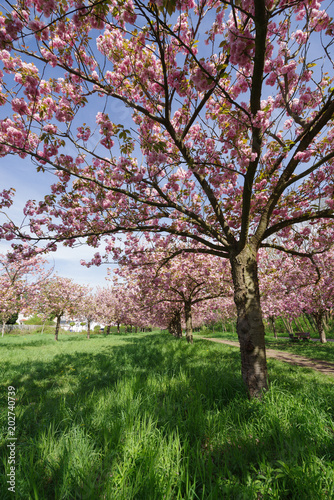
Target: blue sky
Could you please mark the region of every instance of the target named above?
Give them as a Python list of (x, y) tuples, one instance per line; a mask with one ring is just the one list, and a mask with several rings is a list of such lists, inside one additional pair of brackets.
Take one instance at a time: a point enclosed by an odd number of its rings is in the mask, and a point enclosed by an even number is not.
[[(54, 181), (54, 176), (49, 173), (37, 173), (35, 167), (28, 157), (23, 160), (15, 156), (8, 156), (0, 159), (0, 172), (1, 178), (0, 189), (15, 187), (16, 193), (14, 204), (8, 213), (18, 225), (22, 219), (22, 210), (27, 200), (32, 199), (41, 200), (45, 194), (49, 193), (49, 187)], [(85, 283), (94, 286), (108, 284), (105, 280), (108, 266), (94, 267), (88, 269), (80, 265), (81, 258), (88, 262), (97, 250), (86, 245), (72, 249), (59, 245), (58, 251), (50, 255), (50, 263), (60, 275), (74, 279), (77, 283)], [(116, 100), (109, 100), (106, 110), (116, 123), (122, 123), (129, 128), (134, 125), (131, 119), (132, 111)], [(86, 121), (95, 122), (96, 111), (103, 109), (104, 100), (94, 95), (84, 111)], [(9, 242), (0, 241), (0, 252), (4, 253), (11, 247)], [(10, 115), (12, 110), (3, 105), (0, 109), (0, 119), (2, 113)], [(318, 47), (315, 43), (312, 47), (312, 53), (316, 54)], [(138, 150), (138, 160), (141, 161), (141, 154)], [(0, 225), (4, 215), (0, 214)], [(205, 53), (207, 48), (201, 45)], [(73, 154), (69, 147), (68, 154)], [(117, 156), (117, 148), (115, 144), (115, 153)], [(96, 144), (92, 141), (91, 148)], [(329, 2), (325, 1), (324, 6)], [(209, 27), (209, 18), (207, 22)]]
[[(7, 211), (9, 216), (18, 224), (22, 221), (23, 213), (22, 211), (26, 201), (29, 199), (35, 199), (40, 200), (49, 190), (49, 186), (54, 180), (54, 176), (49, 173), (37, 173), (29, 158), (21, 159), (15, 156), (8, 156), (4, 158), (0, 158), (1, 188), (15, 187), (16, 193), (13, 206)], [(112, 267), (104, 265), (97, 267), (86, 268), (79, 263), (81, 259), (89, 261), (97, 250), (86, 245), (74, 248), (73, 249), (59, 245), (57, 252), (50, 253), (48, 257), (50, 266), (54, 266), (55, 270), (59, 275), (70, 278), (80, 284), (88, 284), (94, 287), (99, 286), (105, 286), (109, 283), (105, 279), (107, 272), (107, 267)], [(10, 249), (11, 243), (0, 239), (0, 253), (5, 253)], [(0, 223), (4, 221), (4, 215), (0, 213)]]

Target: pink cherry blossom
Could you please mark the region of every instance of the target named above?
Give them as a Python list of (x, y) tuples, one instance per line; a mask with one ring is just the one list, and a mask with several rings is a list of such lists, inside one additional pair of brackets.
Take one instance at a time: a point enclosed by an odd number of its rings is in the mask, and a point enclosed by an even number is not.
[[(104, 10), (99, 2), (86, 9), (70, 1), (23, 0), (25, 15), (18, 16), (23, 3), (0, 16), (0, 48), (1, 72), (0, 105), (9, 110), (0, 121), (0, 155), (17, 154), (23, 158), (30, 156), (39, 169), (53, 169), (58, 177), (43, 199), (26, 208), (31, 216), (30, 233), (24, 233), (19, 224), (2, 224), (1, 236), (10, 239), (15, 235), (30, 241), (50, 239), (48, 249), (54, 248), (54, 242), (66, 241), (70, 246), (79, 237), (95, 248), (106, 237), (120, 233), (168, 234), (199, 245), (202, 249), (231, 262), (242, 359), (250, 361), (251, 370), (243, 360), (242, 373), (251, 395), (260, 395), (267, 385), (264, 337), (256, 256), (262, 246), (280, 247), (289, 252), (302, 247), (298, 231), (300, 224), (310, 223), (320, 234), (333, 228), (334, 168), (333, 75), (320, 69), (332, 66), (331, 45), (334, 27), (324, 2), (267, 1), (265, 9), (256, 9), (253, 0), (226, 3), (207, 1), (205, 10), (192, 0), (172, 3), (111, 0)], [(103, 251), (94, 257), (93, 264), (100, 264), (104, 260)], [(28, 34), (34, 42), (26, 47)], [(326, 245), (319, 237), (318, 243), (322, 249)], [(317, 47), (317, 55), (310, 48)]]

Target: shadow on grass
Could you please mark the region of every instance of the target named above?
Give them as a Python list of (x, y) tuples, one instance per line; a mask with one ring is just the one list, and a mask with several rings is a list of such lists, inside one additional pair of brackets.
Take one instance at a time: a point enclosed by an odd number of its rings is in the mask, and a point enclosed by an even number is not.
[[(18, 454), (26, 457), (20, 470), (30, 462), (30, 475), (24, 480), (29, 486), (22, 485), (22, 490), (31, 494), (35, 486), (41, 498), (65, 498), (67, 493), (61, 490), (66, 472), (76, 467), (73, 463), (74, 447), (86, 443), (87, 451), (83, 450), (83, 456), (96, 453), (100, 457), (68, 480), (70, 494), (67, 498), (88, 498), (103, 492), (111, 480), (110, 471), (120, 470), (132, 433), (139, 444), (142, 438), (139, 424), (149, 426), (150, 418), (161, 441), (179, 437), (182, 461), (186, 461), (189, 477), (194, 486), (198, 498), (246, 498), (253, 498), (253, 485), (247, 485), (246, 476), (260, 476), (262, 464), (272, 469), (272, 477), (279, 481), (280, 460), (297, 473), (306, 455), (334, 458), (333, 440), (326, 431), (320, 417), (334, 411), (333, 385), (312, 379), (312, 391), (308, 394), (298, 368), (270, 361), (274, 378), (273, 389), (269, 391), (262, 402), (247, 400), (240, 374), (240, 352), (221, 345), (208, 345), (207, 341), (198, 341), (192, 346), (167, 336), (151, 335), (123, 338), (128, 344), (97, 346), (101, 351), (57, 354), (51, 361), (33, 361), (22, 364), (6, 363), (5, 369), (12, 372), (11, 385), (17, 388), (18, 400), (17, 406)], [(153, 484), (157, 496), (147, 494), (148, 476), (145, 480), (145, 467), (148, 467), (149, 445), (139, 454), (134, 442), (130, 460), (135, 474), (144, 476), (142, 487), (132, 498), (163, 498), (160, 482)], [(54, 462), (41, 459), (42, 440), (49, 434), (65, 442)], [(179, 485), (181, 498), (192, 498), (186, 489), (184, 476)], [(319, 411), (318, 421), (312, 412), (315, 402)], [(89, 341), (77, 336), (76, 340), (86, 340), (93, 347), (94, 337)], [(44, 340), (30, 344), (37, 347), (43, 345)], [(317, 471), (312, 475), (312, 480), (317, 481)], [(50, 447), (47, 457), (55, 454)]]
[[(107, 346), (103, 345), (100, 352), (79, 352), (58, 354), (48, 361), (36, 360), (25, 362), (24, 366), (10, 362), (3, 365), (3, 371), (12, 370), (14, 374), (11, 384), (19, 389), (23, 388), (26, 397), (41, 396), (35, 389), (42, 383), (48, 380), (56, 380), (59, 375), (67, 373), (70, 377), (72, 369), (76, 371), (75, 378), (80, 374), (78, 382), (73, 390), (75, 395), (83, 394), (90, 392), (92, 383), (97, 389), (112, 388), (121, 378), (137, 376), (143, 381), (149, 376), (161, 374), (172, 376), (182, 370), (189, 371), (192, 378), (206, 385), (214, 382), (215, 374), (224, 370), (223, 366), (216, 366), (208, 360), (197, 359), (196, 352), (196, 346), (192, 346), (167, 338), (162, 340), (160, 334), (151, 336), (122, 338), (127, 344)], [(224, 379), (231, 382), (234, 389), (231, 393), (231, 398), (236, 392), (246, 395), (239, 376), (228, 375), (231, 359), (238, 370), (239, 357), (238, 353), (228, 353), (229, 360)], [(45, 339), (37, 339), (31, 342), (25, 342), (21, 347), (40, 347), (46, 344)], [(65, 342), (80, 341), (85, 345), (87, 338), (68, 338)], [(163, 349), (171, 340), (174, 345), (174, 349)], [(19, 348), (18, 346), (6, 345), (7, 349)], [(216, 353), (215, 358), (225, 357)], [(95, 338), (91, 338), (88, 342), (92, 344)]]
[(320, 342), (314, 342), (310, 341), (306, 342), (302, 341), (298, 342), (292, 342), (288, 339), (284, 340), (272, 340), (266, 339), (266, 347), (269, 348), (301, 355), (311, 359), (316, 359), (330, 362), (334, 363), (334, 343), (330, 342), (330, 343), (321, 344)]

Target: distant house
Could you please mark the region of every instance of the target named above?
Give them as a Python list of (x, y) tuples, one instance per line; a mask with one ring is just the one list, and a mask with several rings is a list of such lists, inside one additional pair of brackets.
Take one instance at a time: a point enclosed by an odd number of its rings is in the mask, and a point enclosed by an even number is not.
[[(63, 330), (67, 331), (78, 332), (82, 332), (83, 330), (87, 330), (87, 324), (86, 321), (84, 326), (80, 324), (84, 322), (82, 319), (78, 319), (74, 318), (74, 319), (63, 317), (62, 317), (60, 322), (60, 326)], [(19, 313), (17, 321), (17, 324), (22, 325), (24, 325), (26, 321), (32, 317), (34, 315), (26, 315), (23, 313)], [(99, 325), (99, 323), (93, 322), (91, 322), (91, 330), (93, 330), (96, 325)], [(70, 325), (70, 323), (75, 323), (74, 325)], [(54, 319), (55, 324), (56, 323), (56, 319)]]
[[(81, 319), (75, 319), (77, 318), (71, 319), (63, 317), (60, 322), (60, 326), (63, 330), (67, 331), (78, 332), (78, 333), (84, 331), (82, 330), (87, 330), (87, 322), (83, 325), (80, 324), (85, 322)], [(99, 323), (93, 322), (91, 322), (91, 330), (93, 330), (96, 325), (99, 325)], [(73, 325), (69, 324), (71, 323), (76, 323)]]
[(17, 324), (21, 325), (25, 324), (25, 320), (26, 321), (32, 317), (34, 315), (26, 315), (23, 313), (19, 313), (18, 316), (18, 318), (16, 322)]

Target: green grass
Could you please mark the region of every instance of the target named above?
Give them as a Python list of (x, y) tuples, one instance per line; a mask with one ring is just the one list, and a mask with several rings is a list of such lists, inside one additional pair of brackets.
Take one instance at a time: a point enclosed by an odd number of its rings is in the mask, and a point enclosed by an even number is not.
[[(268, 348), (300, 355), (308, 358), (331, 362), (334, 363), (334, 342), (328, 342), (325, 344), (321, 344), (318, 340), (317, 342), (311, 341), (304, 341), (292, 342), (287, 338), (280, 338), (276, 339), (271, 335), (266, 334), (266, 347)], [(206, 330), (204, 333), (200, 332), (196, 332), (195, 336), (202, 336), (205, 338), (214, 338), (238, 342), (238, 338), (236, 333), (218, 331), (214, 332)]]
[[(162, 500), (271, 499), (326, 500), (334, 497), (334, 381), (330, 377), (273, 360), (268, 361), (271, 388), (261, 401), (248, 401), (240, 375), (240, 355), (235, 348), (198, 339), (191, 346), (164, 333), (116, 335), (94, 335), (89, 341), (82, 335), (61, 335), (57, 344), (51, 335), (8, 335), (1, 340), (1, 462), (2, 472), (0, 488), (2, 499), (53, 499)], [(16, 387), (16, 495), (7, 492), (6, 476), (8, 472), (7, 425), (7, 389), (9, 385)]]
[(282, 339), (266, 339), (266, 344), (267, 348), (279, 350), (301, 355), (306, 357), (330, 362), (334, 363), (334, 342), (327, 342), (326, 344), (322, 344), (319, 342), (307, 341), (291, 342), (290, 340)]
[(209, 329), (202, 329), (204, 330), (198, 332), (194, 332), (194, 337), (199, 336), (199, 337), (210, 338), (215, 338), (229, 340), (233, 341), (238, 342), (238, 337), (236, 333), (228, 332), (223, 332), (218, 330), (213, 331)]

